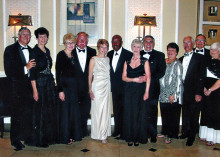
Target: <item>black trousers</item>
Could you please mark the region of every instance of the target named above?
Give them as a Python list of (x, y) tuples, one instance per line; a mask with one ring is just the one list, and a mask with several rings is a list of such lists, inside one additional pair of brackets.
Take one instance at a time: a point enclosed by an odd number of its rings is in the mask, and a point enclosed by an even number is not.
[(153, 99), (155, 100), (150, 100), (148, 101), (149, 105), (149, 111), (150, 121), (149, 119), (150, 123), (150, 129), (151, 127), (150, 131), (151, 129), (150, 137), (154, 137), (153, 138), (157, 136), (157, 126), (158, 110), (158, 99)]
[(11, 125), (10, 134), (11, 144), (13, 144), (22, 140), (27, 141), (28, 141), (32, 138), (31, 134), (33, 130), (32, 125), (32, 119), (33, 103), (34, 101), (32, 95), (32, 90), (30, 81), (27, 77), (22, 80), (13, 80), (11, 83), (11, 89), (12, 93), (11, 102), (12, 100), (11, 107)]
[(161, 134), (166, 135), (171, 138), (176, 138), (178, 137), (179, 129), (180, 116), (181, 106), (176, 102), (174, 103), (160, 103), (161, 116), (162, 120), (162, 130)]
[(189, 138), (193, 140), (195, 139), (196, 134), (199, 127), (199, 118), (201, 106), (201, 103), (193, 102), (195, 103), (184, 101), (183, 100), (182, 111), (182, 134), (186, 135)]
[(114, 133), (119, 134), (121, 135), (122, 131), (123, 121), (123, 113), (124, 99), (124, 95), (123, 93), (116, 90), (112, 90), (113, 107), (114, 119), (115, 126), (114, 129)]
[(79, 92), (78, 95), (79, 106), (80, 110), (81, 118), (81, 124), (83, 137), (88, 135), (87, 124), (87, 122), (90, 116), (91, 102), (90, 96), (88, 90), (87, 92), (85, 91), (83, 92)]

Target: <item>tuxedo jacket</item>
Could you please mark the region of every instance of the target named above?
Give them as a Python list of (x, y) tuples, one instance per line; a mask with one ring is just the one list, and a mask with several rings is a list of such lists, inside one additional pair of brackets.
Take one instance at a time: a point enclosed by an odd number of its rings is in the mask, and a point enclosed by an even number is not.
[(115, 73), (112, 66), (112, 61), (114, 53), (114, 50), (109, 51), (107, 55), (109, 57), (110, 61), (110, 73), (111, 83), (111, 87), (112, 91), (116, 90), (122, 93), (124, 92), (124, 81), (122, 80), (122, 76), (124, 64), (127, 60), (131, 59), (131, 58), (133, 54), (129, 51), (123, 48), (122, 49), (118, 62), (116, 66)]
[[(149, 63), (150, 65), (151, 78), (151, 82), (149, 92), (149, 99), (153, 99), (151, 100), (157, 99), (159, 98), (160, 90), (160, 88), (159, 79), (163, 77), (165, 73), (166, 69), (165, 57), (164, 53), (157, 51), (153, 49), (150, 53)], [(145, 52), (143, 49), (140, 53), (142, 57), (143, 56)]]
[[(5, 73), (8, 78), (13, 81), (18, 81), (24, 79), (25, 75), (24, 70), (24, 65), (25, 67), (27, 63), (26, 63), (24, 55), (21, 49), (21, 47), (19, 43), (17, 42), (13, 44), (6, 47), (4, 54), (4, 65)], [(31, 56), (32, 50), (28, 45), (29, 55), (29, 59)]]
[[(211, 51), (205, 48), (204, 49), (204, 55), (201, 54), (199, 55), (203, 56), (204, 61), (206, 65), (207, 65), (211, 58), (210, 52)], [(194, 48), (194, 52), (196, 52), (196, 48)], [(198, 52), (198, 54), (199, 54), (199, 53)]]
[[(193, 53), (192, 57), (189, 64), (186, 74), (184, 82), (184, 89), (183, 96), (183, 100), (185, 100), (188, 102), (194, 103), (195, 101), (195, 95), (201, 95), (202, 97), (204, 86), (204, 81), (206, 70), (204, 62), (204, 59), (202, 55), (197, 53)], [(179, 59), (181, 62), (182, 63), (183, 61), (184, 55)]]
[(77, 80), (77, 85), (78, 91), (83, 93), (88, 92), (88, 74), (89, 66), (89, 62), (92, 57), (96, 55), (96, 50), (87, 46), (87, 52), (86, 63), (84, 73), (83, 71), (80, 64), (76, 50), (76, 47), (72, 52), (73, 60), (75, 76)]

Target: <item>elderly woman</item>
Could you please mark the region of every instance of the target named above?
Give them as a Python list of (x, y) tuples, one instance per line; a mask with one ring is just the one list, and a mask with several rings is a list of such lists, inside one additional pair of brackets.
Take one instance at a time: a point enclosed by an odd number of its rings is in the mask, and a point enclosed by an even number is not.
[(102, 140), (103, 145), (107, 143), (107, 137), (111, 135), (111, 96), (110, 91), (111, 93), (110, 80), (110, 71), (109, 58), (105, 56), (109, 48), (109, 44), (107, 40), (103, 39), (99, 39), (97, 43), (98, 55), (90, 59), (89, 68), (89, 78), (88, 76), (89, 91), (92, 102), (91, 107), (91, 139)]
[(61, 51), (57, 54), (56, 67), (56, 78), (59, 95), (60, 101), (61, 99), (60, 110), (60, 133), (59, 140), (60, 138), (60, 143), (68, 144), (72, 144), (73, 141), (78, 141), (82, 140), (81, 118), (80, 117), (79, 106), (77, 92), (77, 85), (76, 81), (74, 67), (75, 69), (74, 62), (72, 51), (75, 47), (76, 43), (76, 39), (73, 34), (70, 33), (63, 36), (63, 43), (65, 47), (65, 49)]
[(147, 143), (147, 128), (145, 127), (147, 123), (146, 121), (147, 119), (146, 111), (147, 103), (143, 101), (145, 101), (148, 99), (149, 95), (150, 80), (151, 80), (150, 68), (148, 60), (140, 56), (140, 51), (142, 48), (142, 44), (140, 40), (136, 39), (134, 39), (131, 44), (131, 48), (133, 53), (133, 57), (129, 60), (124, 63), (124, 67), (122, 77), (123, 81), (125, 81), (125, 94), (124, 101), (125, 99), (124, 105), (123, 128), (122, 138), (127, 142), (128, 142), (128, 146), (133, 146), (131, 145), (138, 146), (140, 142), (141, 143)]
[(33, 49), (33, 58), (35, 59), (36, 63), (36, 67), (31, 69), (30, 74), (31, 82), (33, 90), (33, 97), (36, 103), (34, 105), (34, 114), (33, 112), (34, 120), (34, 128), (36, 132), (36, 138), (34, 141), (36, 142), (36, 146), (41, 147), (48, 147), (50, 143), (51, 144), (55, 143), (56, 137), (57, 137), (56, 130), (57, 132), (56, 125), (56, 107), (55, 86), (54, 79), (52, 73), (51, 74), (52, 60), (50, 54), (50, 50), (44, 46), (48, 43), (47, 42), (49, 37), (49, 33), (47, 29), (43, 27), (41, 27), (36, 30), (35, 31), (35, 35), (38, 42), (38, 43)]
[(183, 69), (182, 65), (179, 60), (178, 61), (176, 57), (178, 54), (179, 48), (177, 44), (175, 43), (169, 43), (167, 46), (167, 54), (168, 58), (166, 60), (166, 71), (164, 76), (159, 80), (160, 82), (160, 93), (159, 98), (160, 106), (162, 121), (162, 134), (160, 137), (167, 135), (165, 142), (167, 144), (171, 143), (171, 138), (178, 138), (179, 128), (179, 123), (180, 111), (181, 109), (180, 104), (182, 104), (183, 85), (182, 76)]
[(205, 97), (206, 111), (206, 115), (202, 115), (202, 116), (206, 116), (206, 126), (200, 126), (200, 130), (199, 135), (200, 139), (206, 140), (207, 141), (207, 145), (210, 146), (214, 145), (216, 143), (220, 143), (220, 43), (216, 42), (211, 45), (210, 50), (211, 59), (209, 63), (208, 62), (206, 77), (205, 82), (205, 86), (204, 91)]

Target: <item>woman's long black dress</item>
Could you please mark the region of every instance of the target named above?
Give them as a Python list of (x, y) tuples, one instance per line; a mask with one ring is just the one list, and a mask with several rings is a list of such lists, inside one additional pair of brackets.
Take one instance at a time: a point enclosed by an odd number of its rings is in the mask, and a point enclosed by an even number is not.
[(59, 137), (60, 139), (60, 143), (68, 143), (70, 139), (73, 139), (77, 141), (83, 140), (82, 139), (81, 118), (80, 113), (77, 92), (77, 86), (74, 69), (74, 61), (72, 57), (68, 57), (64, 51), (60, 51), (57, 56), (56, 65), (56, 78), (57, 82), (58, 92), (64, 92), (65, 96), (65, 101), (61, 102), (59, 107), (60, 109), (60, 133)]
[(55, 85), (53, 76), (51, 72), (52, 62), (49, 49), (46, 48), (46, 53), (45, 53), (36, 45), (33, 50), (33, 58), (35, 59), (36, 63), (36, 67), (31, 69), (31, 73), (30, 74), (31, 80), (36, 80), (36, 85), (38, 92), (38, 101), (34, 103), (33, 116), (33, 124), (35, 136), (34, 137), (35, 145), (40, 146), (47, 144), (52, 144), (56, 143), (57, 133), (57, 115), (56, 104)]
[[(124, 103), (123, 124), (123, 131), (122, 138), (127, 142), (134, 142), (147, 143), (148, 136), (147, 133), (147, 104), (148, 103), (144, 102), (143, 98), (145, 91), (146, 85), (145, 81), (144, 83), (126, 82), (125, 85), (125, 99)], [(144, 65), (147, 59), (141, 58), (141, 65), (133, 69), (130, 65), (130, 61), (127, 61), (127, 77), (132, 78), (134, 78), (145, 75), (145, 70)]]

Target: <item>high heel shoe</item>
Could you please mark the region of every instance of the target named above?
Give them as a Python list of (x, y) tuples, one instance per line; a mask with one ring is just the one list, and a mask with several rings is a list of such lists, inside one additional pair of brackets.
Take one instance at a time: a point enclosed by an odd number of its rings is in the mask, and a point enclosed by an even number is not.
[(138, 147), (136, 146), (139, 146), (139, 143), (137, 142), (135, 142), (134, 145), (134, 146)]
[(132, 146), (133, 144), (133, 142), (128, 142), (128, 146)]

